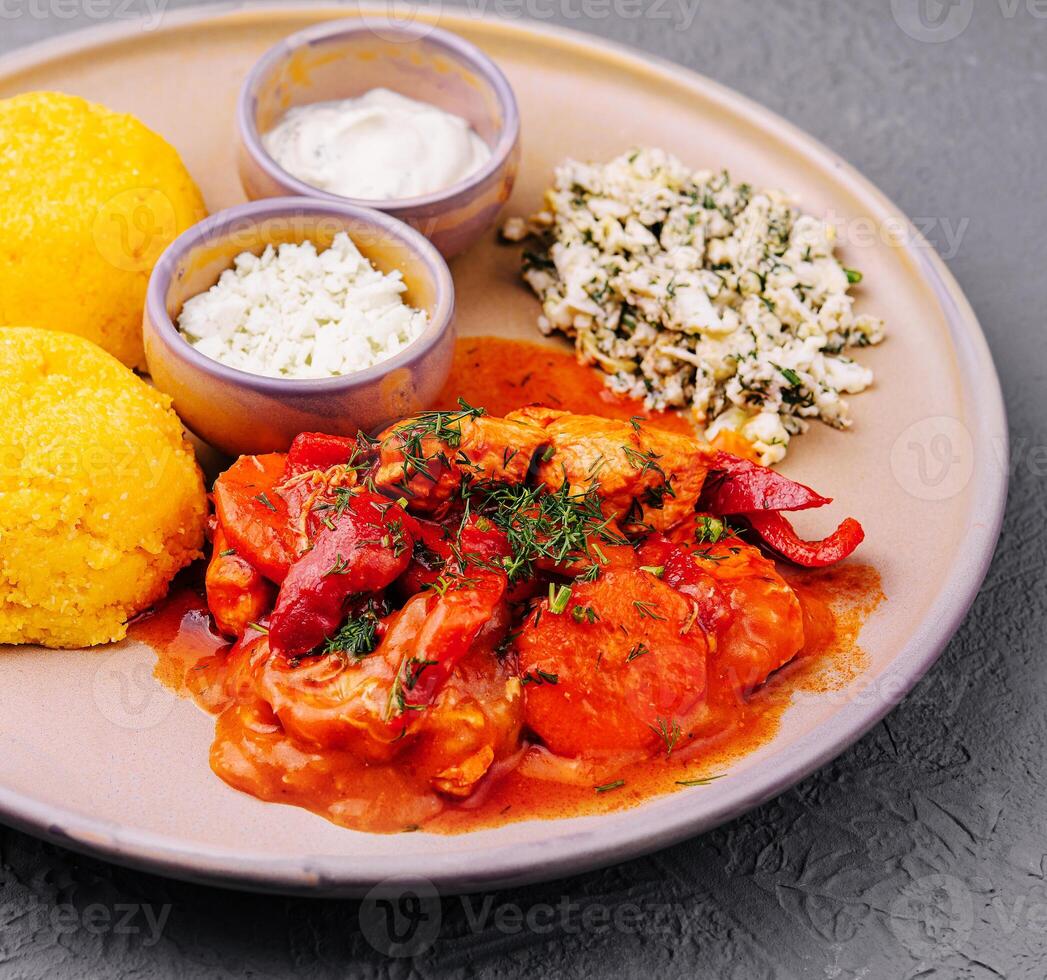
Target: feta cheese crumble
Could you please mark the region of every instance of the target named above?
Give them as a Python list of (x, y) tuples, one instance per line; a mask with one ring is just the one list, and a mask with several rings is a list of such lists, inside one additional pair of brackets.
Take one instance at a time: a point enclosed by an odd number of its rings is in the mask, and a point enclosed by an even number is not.
[(397, 354), (421, 335), (429, 321), (426, 312), (406, 306), (401, 295), (407, 290), (398, 270), (383, 275), (360, 252), (345, 232), (335, 236), (330, 248), (319, 253), (312, 242), (267, 247), (259, 257), (247, 251), (239, 255), (211, 289), (186, 301), (178, 320), (178, 328), (187, 341), (204, 355), (245, 372), (276, 378), (319, 378), (349, 374), (379, 363)]
[(752, 444), (765, 466), (783, 460), (791, 436), (806, 431), (811, 418), (844, 429), (852, 423), (843, 394), (859, 393), (872, 383), (872, 372), (845, 355), (845, 349), (879, 343), (885, 334), (881, 319), (853, 313), (848, 288), (862, 278), (834, 258), (835, 229), (800, 211), (785, 194), (732, 183), (727, 173), (695, 172), (662, 149), (638, 149), (601, 165), (569, 160), (558, 167), (543, 210), (526, 220), (509, 219), (502, 234), (514, 242), (534, 236), (537, 246), (524, 252), (523, 277), (543, 303), (539, 329), (573, 336), (580, 361), (597, 365), (614, 391), (644, 400), (648, 408), (688, 407), (710, 441), (723, 431), (737, 432)]

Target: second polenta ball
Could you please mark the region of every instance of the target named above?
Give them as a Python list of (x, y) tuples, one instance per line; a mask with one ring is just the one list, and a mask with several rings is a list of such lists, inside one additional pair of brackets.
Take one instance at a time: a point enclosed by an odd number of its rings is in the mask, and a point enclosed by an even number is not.
[(31, 328), (0, 328), (0, 645), (32, 643), (52, 647), (84, 647), (123, 638), (128, 620), (164, 595), (176, 573), (202, 554), (207, 509), (203, 477), (168, 397), (155, 390), (98, 347), (75, 335)]
[(0, 101), (0, 325), (26, 325), (75, 333), (90, 339), (131, 367), (145, 367), (140, 326), (148, 278), (160, 254), (175, 237), (206, 215), (202, 196), (173, 147), (135, 118), (60, 92), (33, 92)]

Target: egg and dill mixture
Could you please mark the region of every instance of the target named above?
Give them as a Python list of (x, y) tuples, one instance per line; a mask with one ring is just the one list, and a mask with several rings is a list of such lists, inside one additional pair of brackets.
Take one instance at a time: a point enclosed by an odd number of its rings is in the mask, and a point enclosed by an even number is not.
[(561, 332), (574, 339), (579, 358), (602, 369), (612, 390), (644, 400), (649, 408), (688, 407), (709, 440), (726, 431), (738, 433), (751, 443), (765, 466), (784, 459), (791, 436), (806, 431), (811, 418), (841, 429), (852, 424), (844, 394), (860, 393), (872, 383), (872, 373), (843, 352), (882, 341), (885, 327), (879, 318), (854, 314), (848, 289), (862, 278), (834, 258), (835, 229), (801, 212), (787, 195), (731, 182), (728, 173), (695, 172), (665, 151), (640, 148), (600, 165), (568, 160), (557, 169), (543, 209), (526, 220), (510, 219), (503, 231), (508, 240), (536, 239), (524, 252), (522, 276), (541, 300), (543, 312), (537, 324), (543, 333)]

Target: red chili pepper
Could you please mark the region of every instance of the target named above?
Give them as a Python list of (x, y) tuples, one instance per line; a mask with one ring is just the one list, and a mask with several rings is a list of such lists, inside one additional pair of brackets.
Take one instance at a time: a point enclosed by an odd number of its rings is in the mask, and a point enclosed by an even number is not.
[(698, 509), (721, 515), (748, 514), (767, 511), (794, 511), (824, 506), (832, 501), (804, 485), (788, 479), (770, 468), (721, 451), (714, 456), (709, 475), (703, 488)]
[(855, 519), (846, 518), (832, 534), (818, 541), (806, 541), (800, 538), (788, 520), (777, 512), (760, 512), (745, 515), (754, 530), (762, 539), (765, 544), (787, 560), (806, 568), (821, 568), (837, 563), (852, 554), (864, 538), (864, 529)]
[(282, 584), (270, 621), (270, 646), (276, 653), (291, 656), (308, 652), (334, 633), (343, 620), (346, 600), (355, 594), (378, 592), (401, 575), (410, 561), (418, 524), (397, 504), (367, 491), (353, 494), (344, 510), (332, 520), (333, 527), (322, 527), (310, 550), (292, 564)]
[(300, 473), (315, 470), (325, 470), (336, 465), (348, 463), (357, 447), (356, 439), (349, 437), (310, 432), (306, 432), (298, 435), (293, 441), (287, 454), (285, 477), (290, 477)]

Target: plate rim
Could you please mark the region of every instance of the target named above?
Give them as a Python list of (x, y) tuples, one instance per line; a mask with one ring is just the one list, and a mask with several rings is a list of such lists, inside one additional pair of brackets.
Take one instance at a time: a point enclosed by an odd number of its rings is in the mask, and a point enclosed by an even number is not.
[[(993, 465), (994, 449), (1008, 459), (1009, 434), (1002, 391), (988, 343), (973, 308), (943, 260), (889, 198), (838, 153), (766, 107), (703, 74), (663, 58), (585, 32), (522, 18), (512, 20), (440, 8), (417, 13), (419, 19), (451, 28), (478, 22), (508, 33), (535, 36), (548, 45), (572, 48), (629, 63), (631, 68), (695, 90), (823, 168), (831, 162), (837, 179), (852, 193), (908, 225), (902, 248), (936, 296), (949, 332), (974, 449), (971, 492), (985, 503), (978, 536), (969, 535), (955, 558), (952, 569), (917, 628), (880, 675), (881, 682), (891, 681), (898, 699), (874, 699), (828, 718), (779, 754), (757, 765), (733, 786), (729, 777), (717, 782), (718, 805), (699, 815), (660, 815), (656, 827), (634, 827), (642, 806), (585, 819), (605, 823), (536, 846), (493, 843), (470, 852), (433, 855), (424, 875), (386, 855), (317, 855), (313, 860), (281, 859), (264, 852), (230, 854), (226, 849), (180, 844), (170, 835), (125, 827), (89, 814), (44, 803), (0, 785), (0, 818), (4, 823), (67, 848), (121, 864), (195, 882), (260, 891), (353, 896), (363, 894), (382, 882), (423, 878), (443, 896), (561, 878), (647, 854), (721, 825), (784, 791), (841, 754), (888, 714), (934, 664), (965, 618), (991, 565), (1003, 522), (1009, 478), (1006, 466)], [(384, 4), (289, 3), (278, 1), (198, 5), (167, 12), (155, 36), (197, 22), (270, 15), (382, 16), (390, 9)], [(31, 44), (0, 57), (0, 78), (6, 79), (63, 57), (87, 54), (138, 33), (143, 17), (85, 28)], [(613, 830), (606, 823), (615, 816), (623, 818)]]

